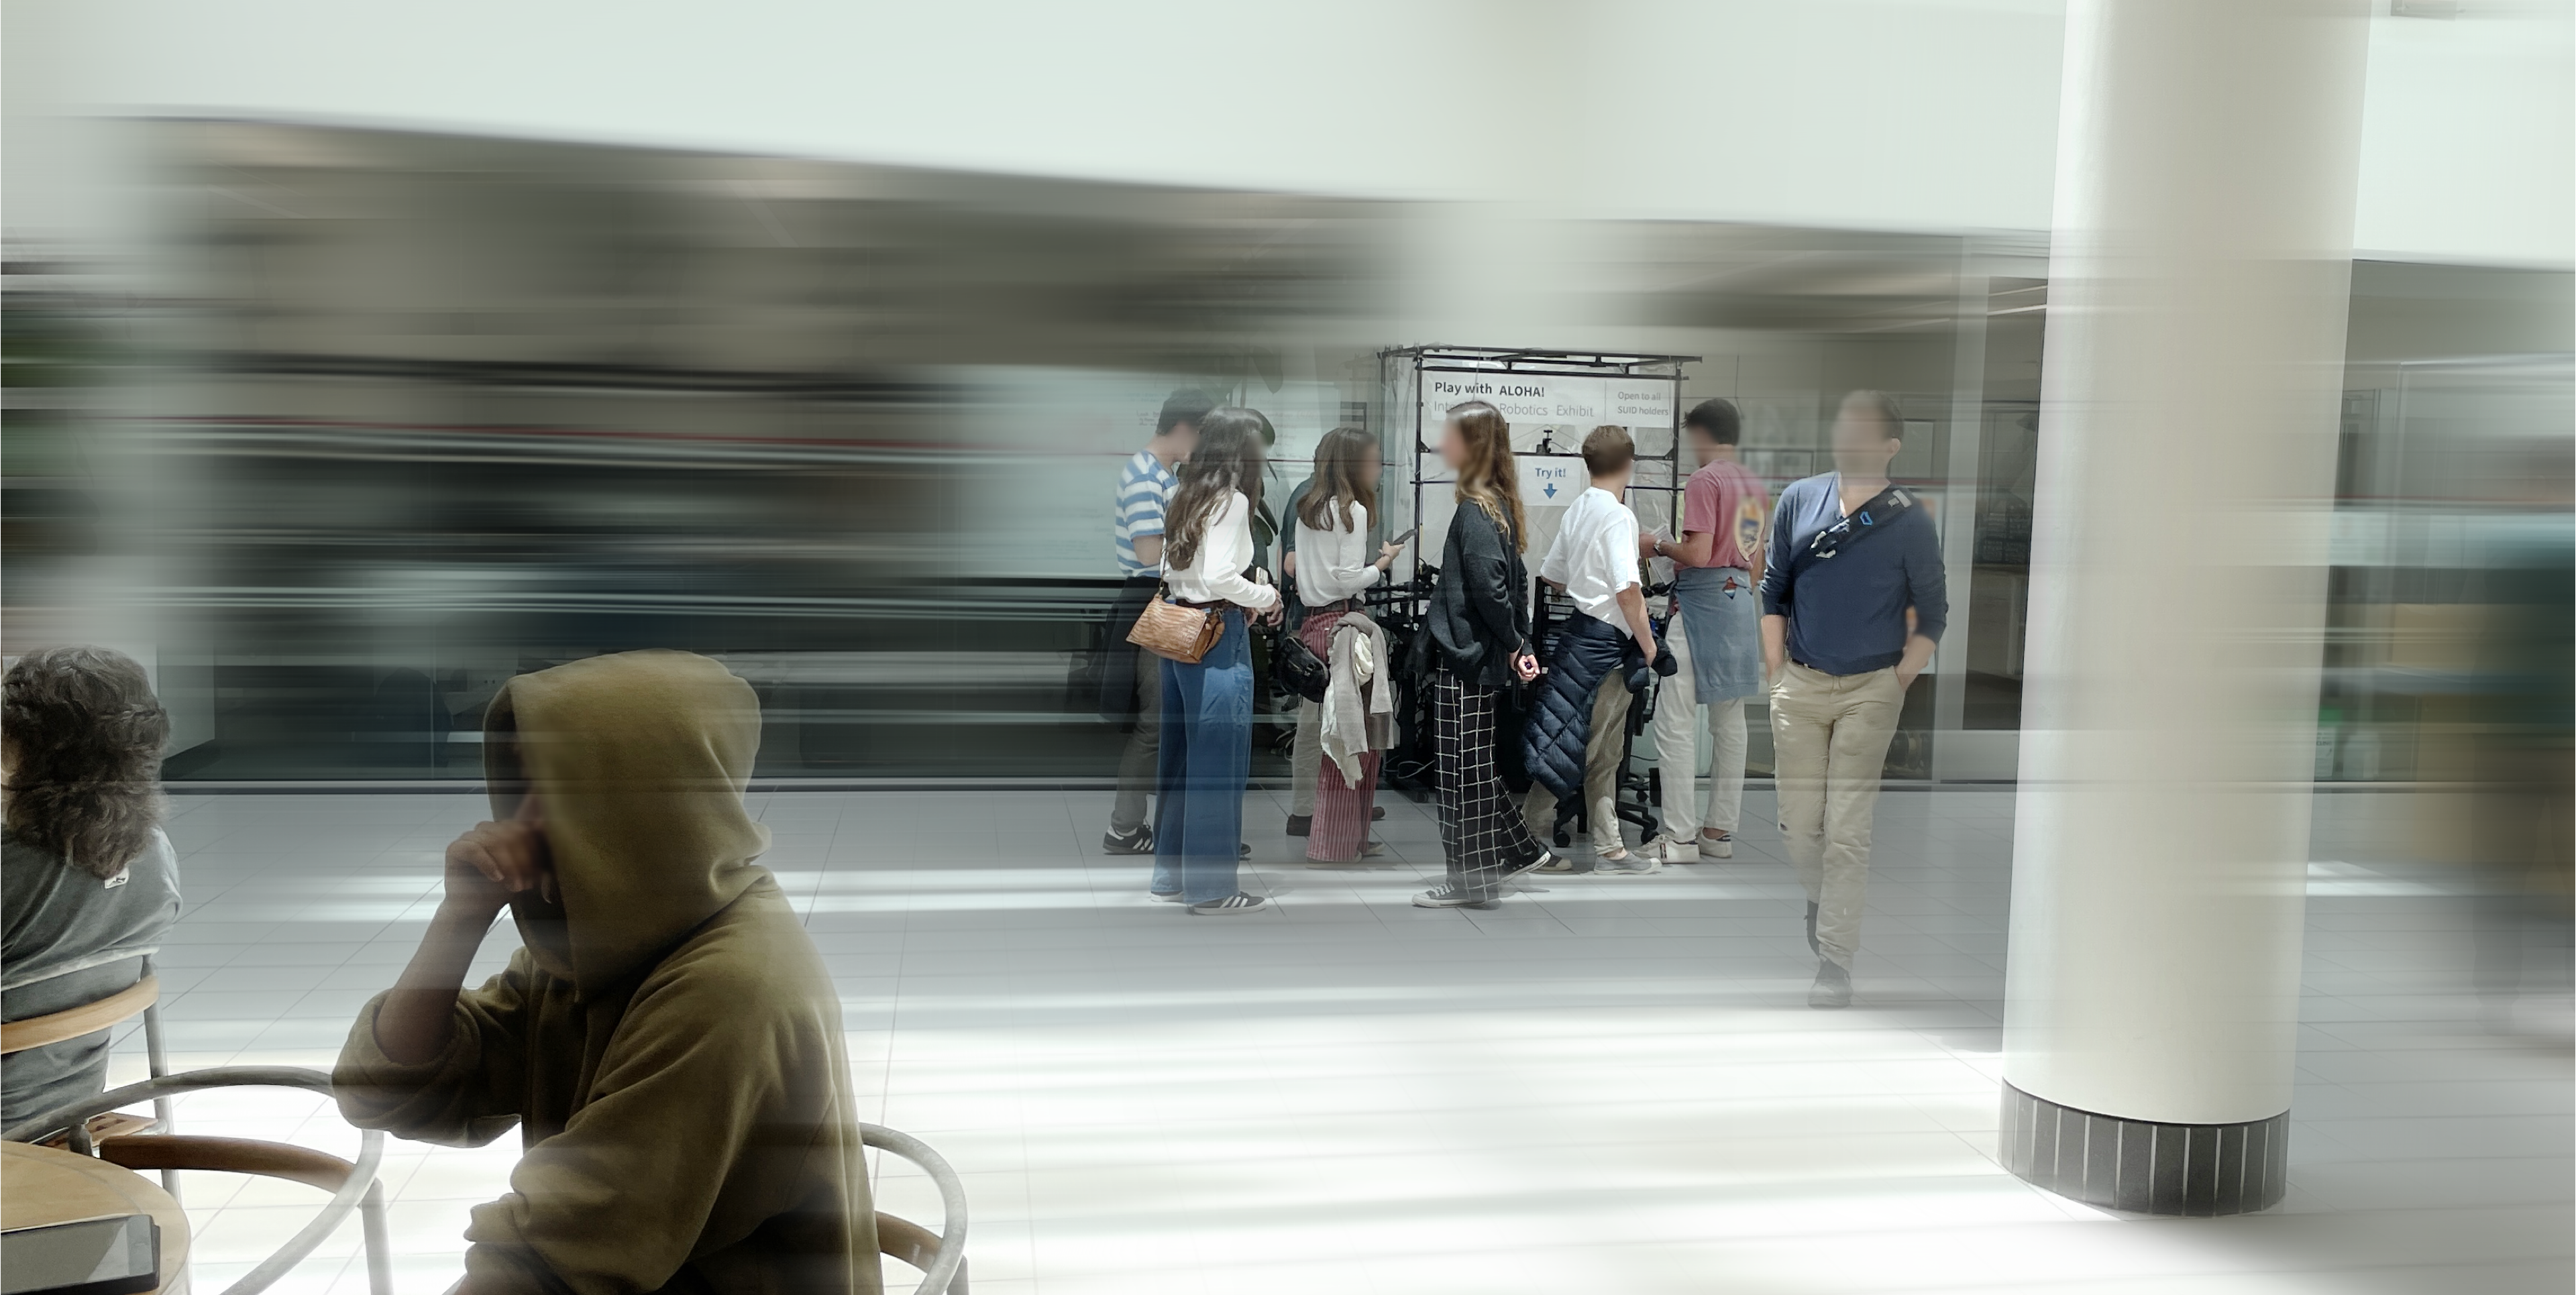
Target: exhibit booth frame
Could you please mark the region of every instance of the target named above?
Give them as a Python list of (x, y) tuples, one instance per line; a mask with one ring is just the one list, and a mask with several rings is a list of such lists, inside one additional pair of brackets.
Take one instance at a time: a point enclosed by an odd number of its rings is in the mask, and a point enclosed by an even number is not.
[[(1511, 425), (1514, 457), (1531, 530), (1526, 547), (1533, 574), (1553, 537), (1564, 506), (1587, 485), (1579, 447), (1594, 426), (1625, 426), (1637, 443), (1637, 467), (1626, 498), (1644, 529), (1676, 533), (1687, 475), (1680, 449), (1684, 372), (1699, 356), (1418, 344), (1379, 352), (1383, 425), (1379, 436), (1384, 470), (1408, 479), (1382, 483), (1381, 498), (1405, 501), (1407, 516), (1386, 518), (1388, 536), (1417, 526), (1407, 582), (1382, 588), (1373, 609), (1384, 620), (1416, 626), (1425, 606), (1450, 517), (1454, 514), (1450, 476), (1435, 444), (1448, 408), (1471, 398), (1492, 401)], [(1618, 814), (1648, 834), (1654, 830), (1652, 782), (1630, 774), (1623, 757)], [(1389, 760), (1386, 781), (1421, 798), (1431, 791), (1427, 750), (1410, 742), (1412, 760)], [(1531, 642), (1542, 643), (1547, 624), (1573, 612), (1572, 604), (1533, 581)], [(1651, 697), (1630, 708), (1627, 737), (1630, 746), (1651, 713)], [(1568, 824), (1582, 824), (1585, 809), (1561, 807), (1556, 839), (1565, 844)], [(1655, 580), (1657, 561), (1644, 571), (1647, 594), (1667, 593), (1670, 583)]]

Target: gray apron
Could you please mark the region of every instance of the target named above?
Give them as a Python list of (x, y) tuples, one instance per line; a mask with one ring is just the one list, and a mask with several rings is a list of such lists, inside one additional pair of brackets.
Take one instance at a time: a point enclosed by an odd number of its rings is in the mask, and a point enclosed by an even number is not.
[(1705, 704), (1755, 695), (1761, 691), (1760, 596), (1748, 571), (1740, 567), (1683, 568), (1676, 572), (1674, 591), (1680, 617), (1691, 650), (1696, 701)]

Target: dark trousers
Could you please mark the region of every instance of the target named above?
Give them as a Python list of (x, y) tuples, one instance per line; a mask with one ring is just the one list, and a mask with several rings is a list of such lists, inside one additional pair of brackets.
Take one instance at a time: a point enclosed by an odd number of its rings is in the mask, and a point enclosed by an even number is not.
[(1437, 816), (1449, 880), (1480, 900), (1498, 897), (1501, 874), (1526, 865), (1540, 855), (1541, 847), (1528, 831), (1515, 799), (1502, 783), (1494, 761), (1495, 721), (1500, 689), (1467, 684), (1444, 667), (1434, 672), (1432, 686)]

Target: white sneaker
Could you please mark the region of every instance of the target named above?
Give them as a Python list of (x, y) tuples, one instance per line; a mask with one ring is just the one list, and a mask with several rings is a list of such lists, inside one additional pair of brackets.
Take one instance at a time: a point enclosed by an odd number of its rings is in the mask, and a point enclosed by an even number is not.
[(1700, 847), (1696, 843), (1675, 840), (1659, 833), (1639, 847), (1636, 854), (1660, 864), (1694, 864), (1700, 861)]
[(1734, 840), (1731, 834), (1720, 834), (1712, 837), (1703, 832), (1697, 846), (1700, 857), (1715, 859), (1732, 859)]

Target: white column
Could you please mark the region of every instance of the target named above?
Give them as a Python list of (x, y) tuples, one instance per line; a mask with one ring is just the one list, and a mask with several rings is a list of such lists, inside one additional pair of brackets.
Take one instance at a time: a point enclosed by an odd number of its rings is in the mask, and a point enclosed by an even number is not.
[(2032, 564), (2006, 1024), (2005, 1161), (2025, 1177), (2084, 1199), (2164, 1212), (2233, 1212), (2274, 1201), (2292, 1082), (2313, 738), (2366, 42), (2368, 0), (2076, 0), (2068, 14)]

